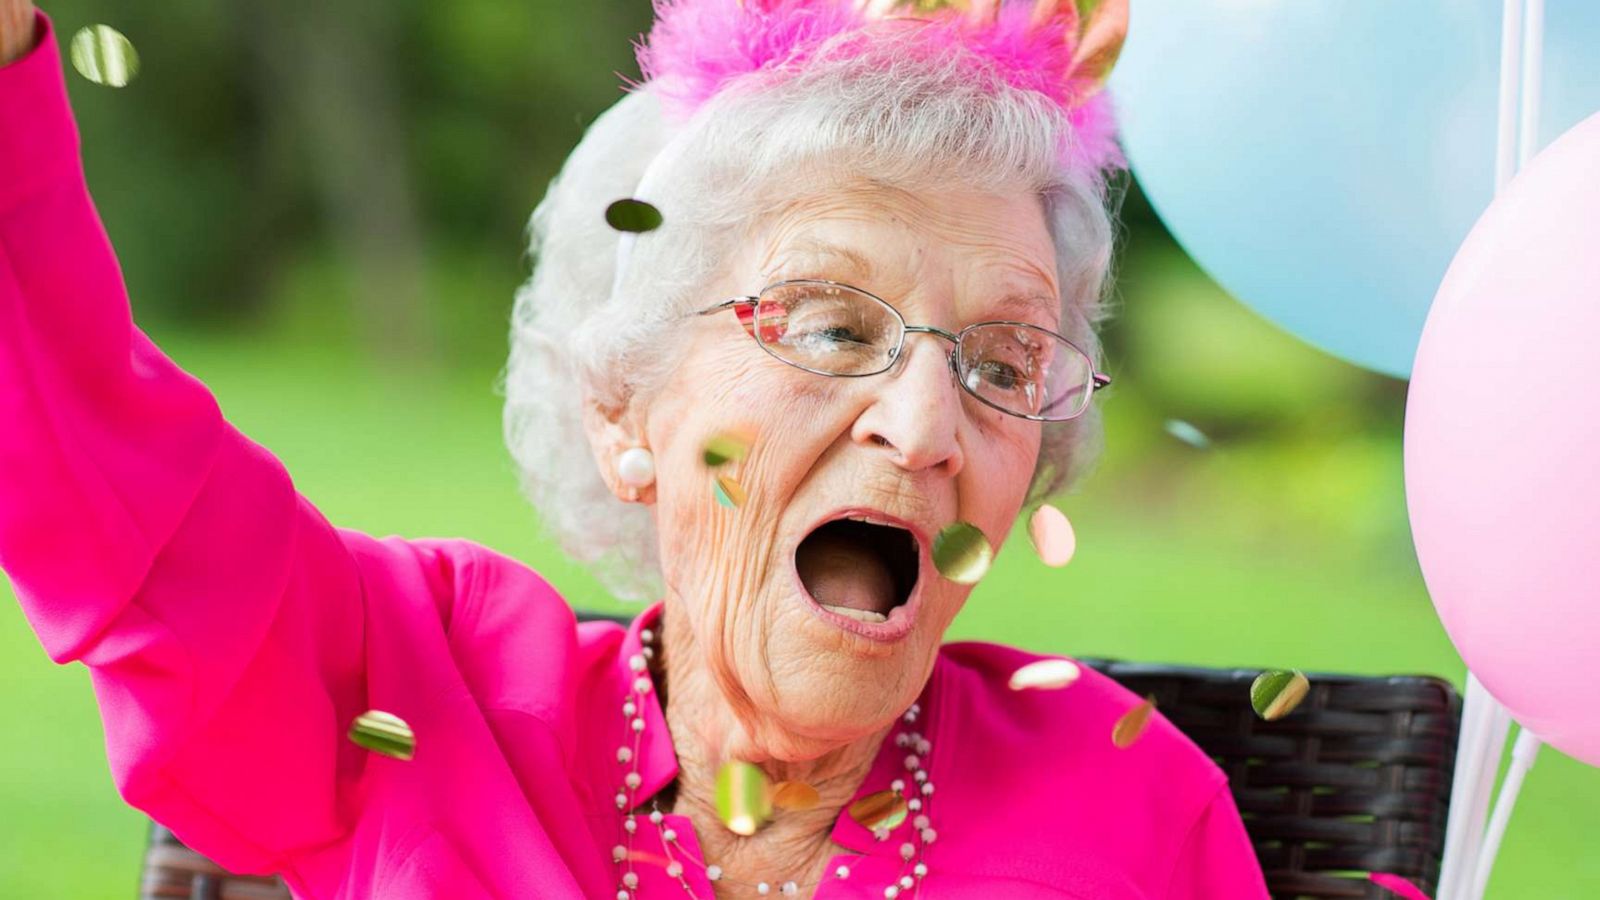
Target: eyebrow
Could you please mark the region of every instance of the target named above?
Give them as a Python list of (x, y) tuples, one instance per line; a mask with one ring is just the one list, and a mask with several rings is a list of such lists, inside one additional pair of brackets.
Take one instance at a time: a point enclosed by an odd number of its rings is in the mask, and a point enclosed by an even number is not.
[(774, 257), (780, 259), (793, 254), (802, 254), (815, 256), (834, 257), (841, 261), (850, 269), (852, 274), (864, 276), (869, 280), (875, 269), (869, 257), (852, 248), (808, 236), (799, 238), (782, 248)]
[(1062, 315), (1061, 302), (1051, 297), (1036, 293), (1008, 293), (995, 301), (995, 307), (1004, 310), (1015, 310), (1019, 313), (1035, 312), (1044, 317), (1053, 329), (1059, 328)]
[[(869, 257), (850, 247), (834, 243), (812, 236), (805, 236), (796, 239), (775, 256), (780, 259), (790, 254), (800, 254), (835, 258), (849, 268), (851, 277), (859, 277), (869, 285), (876, 268)], [(1045, 294), (1014, 291), (1003, 295), (995, 301), (994, 308), (1020, 315), (1037, 312), (1052, 329), (1059, 329), (1062, 312), (1060, 301)]]

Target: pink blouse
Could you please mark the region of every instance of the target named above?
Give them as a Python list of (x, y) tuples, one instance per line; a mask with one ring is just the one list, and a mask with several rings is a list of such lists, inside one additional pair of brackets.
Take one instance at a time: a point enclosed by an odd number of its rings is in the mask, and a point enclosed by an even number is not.
[[(117, 262), (86, 188), (56, 41), (41, 13), (41, 46), (0, 73), (0, 560), (51, 659), (89, 665), (103, 716), (110, 764), (119, 792), (198, 850), (237, 872), (281, 873), (299, 898), (616, 898), (623, 867), (612, 860), (624, 828), (615, 798), (627, 769), (616, 752), (634, 736), (621, 708), (635, 676), (628, 664), (659, 604), (626, 629), (611, 623), (577, 624), (564, 598), (527, 566), (467, 540), (380, 538), (332, 526), (297, 491), (278, 459), (229, 425), (205, 386), (178, 368), (133, 324)], [(988, 643), (945, 645), (921, 700), (918, 728), (932, 746), (921, 766), (937, 789), (925, 808), (938, 835), (920, 856), (929, 871), (908, 896), (947, 898), (1250, 898), (1266, 896), (1261, 873), (1220, 769), (1161, 717), (1126, 751), (1111, 744), (1112, 723), (1138, 699), (1093, 671), (1063, 691), (1010, 692), (1007, 676), (1036, 655)], [(841, 814), (831, 836), (842, 847), (815, 896), (876, 898), (907, 869), (899, 851), (915, 823), (903, 823), (884, 841)], [(661, 865), (670, 853), (699, 855), (690, 821), (667, 814), (678, 845), (665, 848), (655, 827), (640, 827), (632, 863), (640, 898), (683, 896)], [(641, 700), (637, 800), (645, 801), (676, 775), (676, 759), (654, 692)], [(345, 738), (350, 722), (369, 708), (400, 715), (416, 732), (416, 757), (407, 763), (367, 752)], [(860, 796), (906, 776), (905, 750), (886, 740)], [(702, 870), (690, 864), (683, 874), (696, 897), (712, 896)]]

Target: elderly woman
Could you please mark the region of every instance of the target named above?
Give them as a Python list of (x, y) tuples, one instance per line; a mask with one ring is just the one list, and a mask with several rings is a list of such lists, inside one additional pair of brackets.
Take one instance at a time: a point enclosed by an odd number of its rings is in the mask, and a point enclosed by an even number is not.
[(506, 438), (548, 526), (624, 593), (656, 599), (628, 626), (577, 623), (565, 600), (526, 566), (466, 540), (377, 538), (332, 526), (296, 491), (277, 459), (223, 421), (212, 396), (133, 327), (116, 263), (86, 191), (50, 21), (19, 0), (0, 0), (0, 196), (0, 559), (51, 658), (92, 668), (118, 790), (197, 849), (236, 871), (281, 873), (298, 897), (898, 897), (1252, 898), (1266, 892), (1223, 774), (1159, 715), (1131, 745), (1111, 733), (1139, 700), (1091, 671), (1063, 690), (1011, 690), (1007, 679), (1038, 657), (1006, 646), (940, 643), (989, 551), (1004, 540), (1025, 504), (1059, 487), (1087, 462), (1094, 434), (1095, 322), (1111, 249), (1102, 177), (1117, 158), (1099, 82), (1120, 41), (1121, 3), (1105, 0), (1091, 22), (1056, 2), (915, 12), (848, 0), (667, 0), (641, 55), (647, 79), (592, 126), (533, 216), (537, 269), (517, 298), (506, 384)]

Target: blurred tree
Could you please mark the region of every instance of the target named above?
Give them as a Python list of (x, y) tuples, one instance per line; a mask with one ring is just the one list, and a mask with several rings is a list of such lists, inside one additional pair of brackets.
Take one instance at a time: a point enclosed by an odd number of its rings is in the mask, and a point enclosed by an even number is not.
[(298, 127), (305, 136), (304, 146), (314, 161), (308, 172), (333, 245), (348, 263), (347, 288), (355, 331), (378, 357), (414, 366), (434, 360), (436, 350), (423, 297), (425, 240), (419, 220), (405, 131), (405, 100), (394, 76), (398, 68), (398, 32), (405, 23), (392, 14), (392, 4), (375, 0), (349, 0), (336, 4), (313, 0), (282, 0), (266, 4), (239, 0), (247, 20), (246, 39), (256, 45), (254, 90), (278, 127)]
[(465, 331), (474, 349), (503, 348), (505, 315), (515, 284), (525, 276), (523, 229), (528, 213), (589, 121), (621, 96), (622, 76), (637, 77), (630, 41), (650, 25), (648, 0), (618, 0), (565, 4), (511, 0), (457, 0), (449, 5), (411, 0), (179, 0), (137, 5), (104, 0), (43, 0), (63, 45), (83, 26), (101, 21), (127, 33), (144, 59), (140, 78), (123, 90), (107, 90), (70, 75), (91, 185), (122, 261), (139, 318), (221, 326), (259, 323), (307, 266), (332, 276), (315, 278), (308, 317), (337, 338), (367, 334), (369, 349), (399, 360), (435, 353), (441, 334)]

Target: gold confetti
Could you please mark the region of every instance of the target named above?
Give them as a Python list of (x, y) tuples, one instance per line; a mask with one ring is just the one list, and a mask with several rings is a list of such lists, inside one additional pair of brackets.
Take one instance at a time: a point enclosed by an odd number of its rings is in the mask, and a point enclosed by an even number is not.
[(719, 768), (716, 781), (715, 798), (718, 816), (730, 831), (743, 836), (754, 835), (771, 816), (772, 810), (770, 786), (765, 773), (753, 764), (741, 761), (729, 761)]
[(1065, 566), (1074, 557), (1076, 546), (1075, 533), (1069, 519), (1057, 508), (1047, 503), (1039, 507), (1030, 518), (1028, 531), (1030, 540), (1041, 561), (1048, 566), (1057, 567)]
[(1059, 689), (1069, 686), (1077, 680), (1081, 673), (1079, 668), (1072, 660), (1062, 659), (1043, 659), (1023, 666), (1012, 673), (1008, 684), (1012, 690), (1040, 689)]
[(730, 476), (725, 475), (716, 477), (713, 488), (715, 500), (721, 505), (730, 508), (737, 508), (743, 505), (746, 499), (746, 492), (740, 483)]
[(703, 448), (703, 460), (706, 467), (715, 468), (730, 462), (743, 461), (749, 452), (750, 442), (746, 435), (733, 432), (721, 432), (708, 439)]
[(660, 228), (663, 223), (663, 216), (656, 207), (645, 201), (629, 198), (625, 198), (613, 202), (606, 209), (605, 218), (609, 226), (620, 232), (643, 233)]
[(1251, 704), (1257, 715), (1264, 720), (1274, 721), (1287, 715), (1299, 705), (1309, 691), (1309, 681), (1303, 673), (1295, 670), (1267, 670), (1259, 674), (1253, 682), (1250, 690)]
[(415, 737), (409, 725), (402, 719), (392, 714), (378, 710), (370, 710), (357, 717), (352, 724), (348, 733), (349, 741), (378, 754), (405, 761), (412, 760), (415, 750)]
[(138, 75), (140, 58), (130, 40), (120, 32), (107, 25), (101, 24), (84, 27), (75, 34), (71, 42), (69, 54), (73, 67), (85, 79), (99, 85), (116, 88), (124, 87)]
[(971, 585), (981, 580), (988, 570), (993, 559), (993, 550), (983, 532), (975, 526), (965, 522), (957, 522), (943, 528), (935, 538), (932, 554), (935, 566), (944, 577), (956, 583)]
[(899, 792), (892, 790), (883, 790), (863, 797), (851, 804), (848, 809), (850, 817), (869, 830), (894, 829), (906, 820), (908, 813), (908, 806), (906, 800)]
[(1152, 695), (1120, 717), (1114, 726), (1112, 736), (1113, 744), (1119, 749), (1126, 749), (1134, 744), (1145, 733), (1157, 703)]
[(820, 796), (814, 787), (804, 782), (784, 781), (774, 785), (772, 795), (773, 807), (791, 811), (801, 811), (813, 808), (820, 803)]

